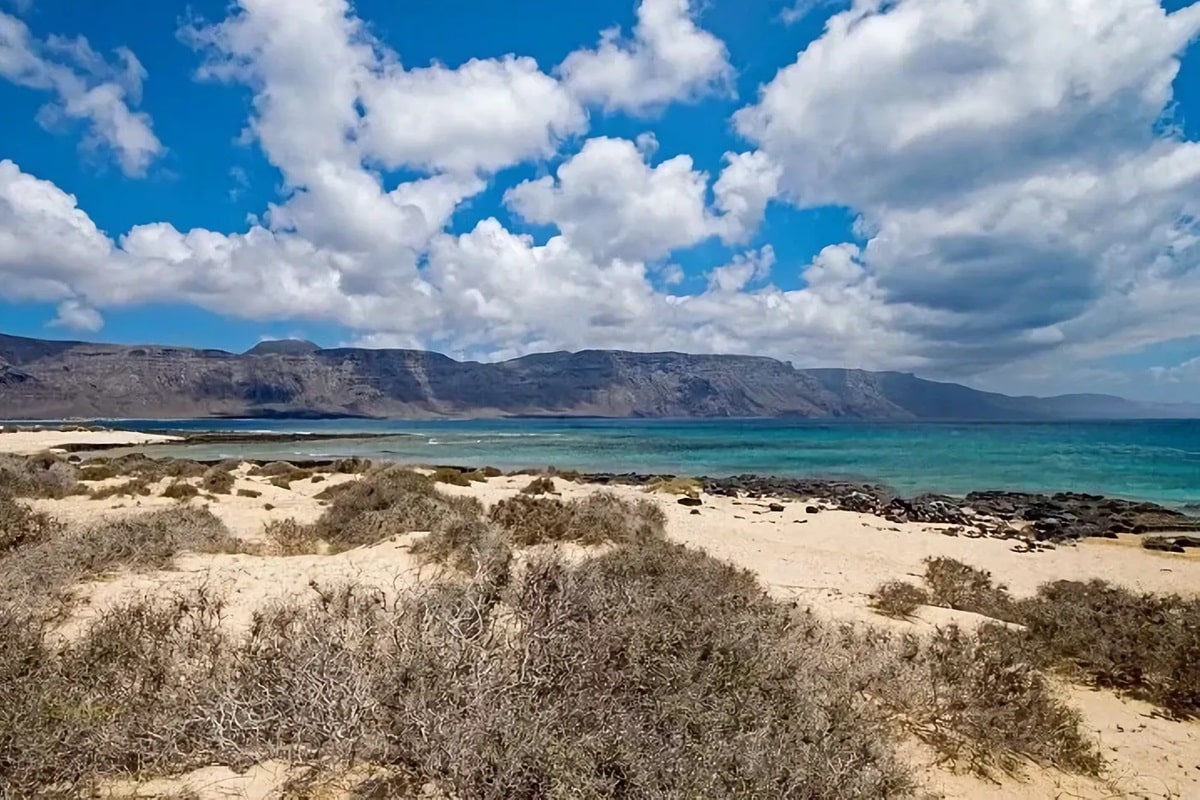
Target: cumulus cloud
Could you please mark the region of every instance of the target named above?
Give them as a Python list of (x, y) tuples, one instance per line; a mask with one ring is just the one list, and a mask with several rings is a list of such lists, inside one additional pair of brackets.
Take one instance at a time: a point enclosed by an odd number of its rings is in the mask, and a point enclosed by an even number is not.
[(555, 175), (521, 183), (506, 193), (505, 202), (529, 222), (555, 225), (572, 245), (602, 261), (615, 258), (650, 261), (717, 235), (729, 241), (741, 241), (757, 229), (768, 201), (775, 193), (779, 173), (766, 157), (756, 153), (726, 154), (727, 165), (714, 185), (715, 209), (709, 207), (707, 199), (709, 175), (694, 169), (692, 158), (683, 154), (651, 166), (646, 162), (656, 149), (650, 141), (639, 137), (639, 142), (601, 137), (588, 140), (580, 151), (558, 167)]
[(48, 324), (53, 327), (61, 327), (76, 331), (95, 332), (103, 328), (104, 322), (102, 315), (96, 310), (85, 305), (76, 300), (68, 300), (58, 305), (56, 317)]
[(729, 93), (733, 74), (726, 47), (721, 40), (696, 25), (694, 0), (641, 0), (637, 10), (637, 20), (631, 40), (623, 38), (619, 27), (605, 30), (596, 49), (573, 51), (558, 69), (572, 91), (585, 102), (602, 106), (605, 110), (644, 113), (676, 100), (693, 100), (711, 93)]
[(39, 111), (39, 120), (45, 127), (53, 127), (61, 120), (84, 120), (88, 126), (87, 145), (111, 149), (126, 175), (143, 175), (151, 163), (165, 150), (153, 130), (148, 114), (132, 110), (140, 101), (146, 71), (135, 55), (127, 48), (117, 48), (115, 62), (110, 62), (93, 50), (84, 37), (69, 39), (53, 35), (43, 42), (35, 39), (24, 22), (12, 15), (0, 12), (0, 77), (24, 87), (53, 93), (56, 99)]
[(1200, 251), (1195, 247), (1200, 149), (1155, 125), (1170, 103), (1181, 50), (1200, 32), (1200, 5), (1167, 14), (1156, 0), (1088, 0), (1067, 4), (1045, 0), (985, 0), (965, 5), (954, 0), (861, 0), (828, 21), (826, 31), (762, 89), (758, 102), (736, 114), (735, 124), (779, 169), (779, 190), (799, 206), (843, 205), (861, 212), (860, 229), (869, 238), (859, 257), (875, 276), (882, 302), (912, 307), (898, 324), (919, 342), (916, 354), (946, 373), (973, 373), (1042, 354), (1086, 358), (1196, 332), (1179, 313), (1200, 298)]

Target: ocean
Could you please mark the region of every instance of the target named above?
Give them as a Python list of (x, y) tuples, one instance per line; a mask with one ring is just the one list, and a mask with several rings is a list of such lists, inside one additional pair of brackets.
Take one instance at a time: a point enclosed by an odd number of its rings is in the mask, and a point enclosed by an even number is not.
[(591, 472), (634, 472), (718, 476), (748, 473), (794, 477), (844, 478), (885, 483), (906, 494), (928, 491), (956, 495), (983, 488), (1039, 492), (1074, 491), (1145, 500), (1194, 509), (1200, 504), (1200, 420), (1024, 423), (962, 423), (787, 420), (691, 420), (505, 419), (440, 421), (108, 420), (104, 424), (137, 430), (236, 431), (390, 434), (387, 438), (245, 445), (197, 445), (187, 455), (198, 458), (251, 457), (276, 459), (353, 456), (426, 464), (477, 466), (491, 465), (505, 469), (553, 466)]

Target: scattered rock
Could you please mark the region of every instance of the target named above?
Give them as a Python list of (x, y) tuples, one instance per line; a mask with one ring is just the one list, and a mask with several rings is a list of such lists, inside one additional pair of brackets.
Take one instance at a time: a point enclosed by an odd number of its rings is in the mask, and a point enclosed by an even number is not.
[(690, 512), (691, 515), (700, 515), (701, 512), (697, 509), (692, 509)]
[(770, 503), (768, 506), (768, 510), (771, 512), (782, 512), (786, 509), (782, 504), (776, 503)]
[(810, 506), (806, 506), (805, 513), (810, 514), (816, 514), (820, 513), (821, 509), (816, 506), (808, 505)]
[(685, 496), (678, 499), (678, 504), (691, 507), (702, 505), (702, 501), (700, 498), (696, 497)]

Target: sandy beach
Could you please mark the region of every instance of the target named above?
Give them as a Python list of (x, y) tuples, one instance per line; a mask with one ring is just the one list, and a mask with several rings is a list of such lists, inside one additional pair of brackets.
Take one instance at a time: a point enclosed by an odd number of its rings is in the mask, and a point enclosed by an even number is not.
[[(890, 522), (871, 515), (831, 509), (808, 501), (699, 496), (700, 505), (681, 505), (676, 495), (648, 493), (635, 485), (606, 488), (630, 500), (649, 498), (663, 508), (668, 538), (755, 572), (770, 593), (833, 621), (921, 632), (954, 621), (971, 627), (983, 619), (974, 614), (925, 605), (908, 622), (885, 618), (870, 610), (870, 594), (885, 580), (917, 580), (927, 557), (947, 556), (987, 570), (1016, 596), (1028, 596), (1050, 580), (1099, 578), (1140, 591), (1200, 595), (1200, 556), (1145, 552), (1135, 537), (1089, 540), (1040, 552), (1020, 552), (1011, 541), (957, 537), (950, 526)], [(1101, 780), (1030, 765), (1020, 775), (991, 781), (951, 769), (918, 746), (911, 750), (924, 786), (937, 797), (1200, 798), (1200, 723), (1166, 719), (1149, 705), (1108, 692), (1063, 685), (1111, 765)], [(73, 637), (103, 610), (140, 595), (181, 594), (203, 586), (226, 599), (226, 624), (238, 629), (248, 627), (255, 611), (273, 602), (311, 594), (313, 586), (352, 581), (393, 595), (416, 581), (425, 569), (410, 551), (421, 531), (332, 555), (183, 554), (169, 570), (113, 574), (79, 587), (74, 614), (58, 629), (61, 636)], [(232, 472), (236, 479), (233, 492), (186, 501), (212, 510), (241, 541), (261, 544), (266, 523), (288, 519), (311, 523), (327, 504), (314, 496), (334, 483), (359, 479), (354, 475), (339, 475), (294, 481), (285, 489), (243, 465)], [(165, 480), (146, 496), (97, 499), (84, 495), (30, 501), (32, 506), (70, 523), (85, 523), (175, 506), (177, 501), (159, 496)], [(242, 775), (208, 769), (183, 781), (201, 797), (274, 798), (286, 770), (269, 764)], [(65, 443), (137, 441), (138, 434), (41, 433), (0, 434), (0, 450), (36, 453)], [(466, 486), (440, 485), (445, 494), (474, 496), (487, 507), (518, 493), (530, 477), (500, 476)], [(583, 497), (602, 487), (554, 478), (555, 492), (563, 499)], [(137, 787), (140, 796), (154, 796), (162, 781)], [(88, 483), (90, 489), (120, 484), (121, 477)]]
[(96, 447), (133, 446), (151, 444), (161, 444), (179, 440), (181, 437), (116, 430), (29, 430), (22, 428), (6, 429), (0, 426), (0, 453), (7, 453), (27, 455), (50, 451), (59, 451), (66, 446), (92, 446)]

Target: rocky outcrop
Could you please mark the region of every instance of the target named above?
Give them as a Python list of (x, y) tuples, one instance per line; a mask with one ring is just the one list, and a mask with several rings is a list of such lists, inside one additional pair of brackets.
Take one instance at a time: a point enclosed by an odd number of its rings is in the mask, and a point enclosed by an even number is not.
[(802, 370), (773, 359), (758, 357), (610, 351), (557, 352), (532, 355), (497, 363), (461, 362), (436, 353), (412, 350), (324, 349), (305, 341), (263, 342), (244, 354), (163, 346), (129, 346), (41, 340), (0, 335), (0, 418), (272, 416), (288, 415), (401, 417), (551, 415), (625, 417), (768, 417), (910, 419), (1041, 419), (1068, 416), (1069, 404), (985, 393), (962, 386), (922, 380), (911, 375), (844, 370)]

